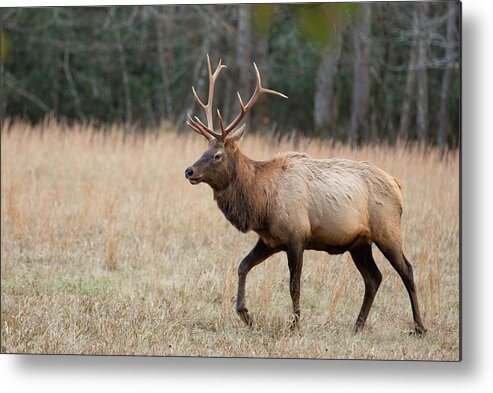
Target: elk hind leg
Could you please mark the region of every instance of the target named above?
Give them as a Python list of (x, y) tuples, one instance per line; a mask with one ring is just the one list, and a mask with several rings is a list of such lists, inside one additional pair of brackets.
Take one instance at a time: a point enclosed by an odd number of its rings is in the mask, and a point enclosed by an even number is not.
[(427, 330), (424, 326), (420, 314), (415, 283), (413, 275), (413, 268), (412, 266), (404, 255), (400, 241), (388, 242), (377, 242), (378, 247), (389, 261), (401, 278), (405, 286), (409, 296), (411, 304), (415, 326), (415, 332), (418, 334), (424, 334)]
[(364, 327), (371, 307), (379, 287), (382, 280), (382, 275), (374, 261), (371, 249), (371, 245), (365, 244), (349, 250), (353, 260), (357, 268), (363, 277), (365, 288), (364, 296), (362, 306), (354, 327), (354, 332), (357, 333)]

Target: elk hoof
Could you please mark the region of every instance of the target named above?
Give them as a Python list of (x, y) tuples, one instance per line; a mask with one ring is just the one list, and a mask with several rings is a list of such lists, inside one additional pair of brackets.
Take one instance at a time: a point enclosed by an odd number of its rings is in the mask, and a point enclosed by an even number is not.
[(360, 323), (357, 322), (354, 326), (353, 331), (354, 334), (357, 334), (361, 332), (364, 327), (364, 324)]
[(299, 329), (299, 322), (300, 318), (298, 315), (294, 315), (291, 320), (289, 324), (289, 327), (291, 331), (294, 331)]
[(421, 337), (425, 335), (427, 331), (427, 329), (422, 326), (415, 325), (415, 330), (411, 332), (410, 331), (410, 335), (417, 336)]
[(246, 325), (251, 326), (253, 325), (253, 320), (251, 316), (249, 315), (248, 311), (249, 310), (244, 307), (240, 308), (237, 308), (236, 310), (238, 314), (243, 321)]

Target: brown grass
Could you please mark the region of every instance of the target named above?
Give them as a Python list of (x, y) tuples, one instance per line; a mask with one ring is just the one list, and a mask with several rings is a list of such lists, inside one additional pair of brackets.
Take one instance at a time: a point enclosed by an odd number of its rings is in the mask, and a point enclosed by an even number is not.
[(376, 249), (374, 255), (384, 277), (364, 331), (355, 337), (351, 331), (363, 297), (363, 282), (348, 255), (336, 256), (306, 251), (302, 285), (302, 319), (299, 333), (289, 331), (291, 306), (285, 255), (278, 255), (252, 270), (247, 281), (247, 305), (257, 321), (253, 329), (245, 327), (234, 312), (237, 279), (236, 270), (240, 260), (255, 243), (255, 234), (240, 234), (225, 220), (213, 201), (211, 191), (206, 185), (190, 186), (182, 172), (205, 150), (206, 142), (190, 131), (180, 136), (171, 132), (124, 139), (117, 129), (103, 134), (86, 125), (63, 129), (51, 120), (35, 128), (19, 123), (6, 126), (1, 135), (1, 306), (2, 352), (282, 357), (458, 360), (459, 354), (459, 173), (457, 152), (440, 161), (438, 152), (418, 146), (368, 147), (356, 150), (310, 139), (277, 143), (259, 136), (247, 135), (242, 145), (245, 153), (256, 159), (267, 159), (278, 151), (303, 150), (316, 157), (340, 157), (369, 160), (403, 181), (405, 205), (402, 228), (405, 252), (414, 266), (423, 317), (429, 332), (423, 339), (407, 335), (413, 324), (408, 296), (396, 272)]

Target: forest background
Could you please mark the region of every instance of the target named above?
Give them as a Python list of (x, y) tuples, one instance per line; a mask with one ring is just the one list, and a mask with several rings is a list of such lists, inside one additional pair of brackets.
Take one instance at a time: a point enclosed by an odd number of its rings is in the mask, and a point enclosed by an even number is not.
[(36, 124), (49, 113), (62, 122), (90, 122), (100, 128), (118, 122), (125, 131), (153, 132), (164, 124), (184, 131), (187, 115), (200, 112), (190, 90), (194, 83), (203, 97), (207, 87), (206, 53), (216, 63), (221, 57), (228, 68), (219, 81), (216, 101), (225, 119), (230, 120), (238, 110), (236, 91), (247, 97), (252, 93), (255, 77), (252, 62), (257, 62), (265, 85), (284, 93), (290, 98), (280, 104), (273, 96), (253, 109), (247, 120), (250, 130), (282, 136), (290, 134), (328, 138), (357, 145), (403, 140), (454, 148), (459, 144), (460, 110), (460, 3), (442, 2), (385, 2), (361, 3), (187, 5), (98, 7), (7, 8), (1, 9), (1, 120), (18, 117)]

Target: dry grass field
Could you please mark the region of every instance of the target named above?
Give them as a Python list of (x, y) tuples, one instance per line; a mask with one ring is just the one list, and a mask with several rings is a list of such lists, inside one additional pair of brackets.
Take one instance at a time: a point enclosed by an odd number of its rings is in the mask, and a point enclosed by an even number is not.
[(451, 153), (446, 160), (440, 160), (438, 152), (420, 147), (366, 147), (355, 150), (314, 140), (276, 142), (246, 133), (241, 149), (253, 159), (267, 159), (279, 151), (303, 150), (315, 157), (337, 157), (371, 161), (404, 182), (404, 210), (402, 224), (405, 252), (413, 265), (424, 322), (429, 331), (424, 338), (407, 334), (413, 329), (410, 302), (400, 278), (374, 246), (375, 259), (384, 277), (363, 333), (351, 334), (363, 296), (363, 281), (348, 253), (338, 256), (306, 251), (301, 294), (302, 315), (300, 331), (290, 331), (291, 302), (289, 293), (287, 260), (281, 253), (253, 269), (247, 279), (247, 304), (257, 324), (251, 329), (243, 324), (234, 311), (238, 263), (256, 242), (255, 234), (240, 234), (223, 217), (212, 198), (212, 190), (206, 185), (192, 186), (184, 177), (184, 169), (198, 158), (207, 145), (204, 139), (190, 131), (180, 135), (170, 132), (124, 138), (117, 129), (103, 134), (88, 126), (76, 126), (63, 130), (50, 120), (35, 128), (19, 123), (6, 125), (1, 134), (1, 352), (14, 353), (128, 354), (133, 355), (385, 359), (459, 360), (459, 153)]

